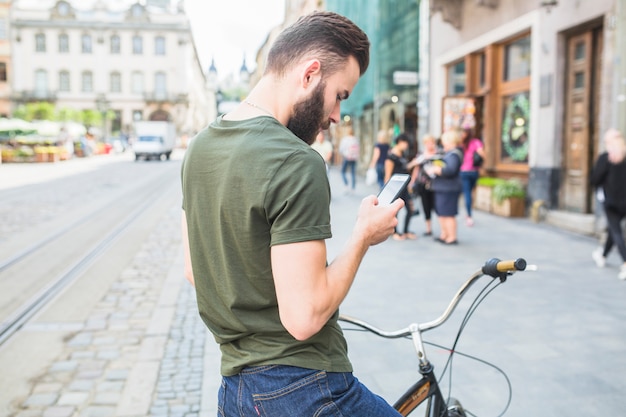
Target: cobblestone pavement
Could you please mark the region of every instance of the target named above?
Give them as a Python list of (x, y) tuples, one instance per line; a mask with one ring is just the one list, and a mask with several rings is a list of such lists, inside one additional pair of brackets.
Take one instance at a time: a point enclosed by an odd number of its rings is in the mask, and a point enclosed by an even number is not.
[(173, 208), (149, 237), (132, 261), (93, 310), (87, 321), (67, 340), (65, 352), (34, 382), (30, 395), (21, 403), (14, 417), (41, 417), (176, 416), (194, 417), (200, 415), (206, 330), (197, 313), (193, 288), (182, 279), (182, 266), (175, 260), (180, 259), (179, 208)]

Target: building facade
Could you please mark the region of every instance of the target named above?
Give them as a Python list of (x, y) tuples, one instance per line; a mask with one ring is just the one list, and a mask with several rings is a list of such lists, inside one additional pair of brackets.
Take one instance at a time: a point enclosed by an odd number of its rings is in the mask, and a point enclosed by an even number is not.
[(174, 122), (180, 135), (193, 135), (216, 116), (214, 92), (209, 89), (199, 60), (191, 30), (181, 2), (176, 8), (168, 1), (141, 3), (116, 2), (99, 0), (90, 2), (59, 0), (18, 0), (13, 2), (11, 15), (12, 75), (10, 80), (12, 105), (17, 106), (28, 102), (41, 101), (53, 103), (58, 110), (66, 108), (74, 110), (95, 109), (109, 115), (102, 135), (121, 133), (132, 134), (132, 122), (142, 120), (165, 120)]
[(4, 0), (0, 2), (0, 117), (6, 117), (10, 116), (11, 110), (11, 88), (8, 80), (10, 76), (9, 71), (12, 65), (11, 53), (10, 30), (10, 18), (11, 0)]
[(618, 46), (619, 0), (540, 1), (522, 2), (511, 0), (430, 0), (429, 39), (429, 93), (427, 99), (429, 130), (437, 135), (450, 126), (470, 127), (484, 140), (487, 152), (484, 174), (499, 177), (517, 177), (527, 184), (528, 205), (538, 201), (544, 202), (551, 212), (576, 215), (580, 222), (573, 222), (584, 232), (593, 233), (596, 204), (588, 179), (594, 161), (602, 148), (602, 135), (609, 127), (619, 127), (621, 122), (616, 109), (621, 106), (616, 64), (622, 48)]

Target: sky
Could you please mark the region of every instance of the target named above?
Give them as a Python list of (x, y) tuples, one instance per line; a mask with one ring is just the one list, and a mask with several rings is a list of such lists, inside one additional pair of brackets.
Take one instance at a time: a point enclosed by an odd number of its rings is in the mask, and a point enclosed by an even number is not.
[(283, 21), (285, 0), (185, 0), (185, 9), (190, 21), (198, 54), (202, 67), (206, 72), (210, 65), (213, 56), (220, 80), (230, 73), (238, 74), (245, 56), (248, 69), (253, 70), (256, 65), (256, 53), (266, 39), (269, 32)]

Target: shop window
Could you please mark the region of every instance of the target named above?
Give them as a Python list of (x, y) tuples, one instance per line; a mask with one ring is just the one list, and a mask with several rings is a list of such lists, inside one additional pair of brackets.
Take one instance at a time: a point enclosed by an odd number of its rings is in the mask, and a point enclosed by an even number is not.
[(463, 60), (449, 66), (448, 69), (448, 95), (452, 96), (462, 94), (466, 92), (466, 68), (465, 61)]
[(486, 85), (486, 54), (484, 53), (480, 53), (478, 57), (478, 85), (479, 89), (483, 89)]
[(501, 133), (501, 160), (505, 163), (528, 163), (529, 144), (530, 110), (529, 92), (525, 91), (503, 97), (503, 102), (502, 109), (503, 111)]
[(505, 58), (504, 67), (504, 81), (511, 81), (526, 77), (530, 75), (531, 65), (531, 58), (530, 37), (528, 36), (506, 45), (504, 53)]

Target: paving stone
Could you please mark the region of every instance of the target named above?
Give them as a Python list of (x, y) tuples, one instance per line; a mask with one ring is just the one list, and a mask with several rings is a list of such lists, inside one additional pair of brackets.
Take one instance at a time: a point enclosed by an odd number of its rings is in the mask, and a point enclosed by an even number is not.
[(52, 364), (53, 365), (49, 368), (49, 372), (66, 372), (75, 370), (78, 366), (78, 362), (76, 361), (59, 361), (61, 362), (56, 362)]
[(55, 393), (60, 391), (63, 386), (63, 384), (56, 382), (50, 382), (46, 383), (39, 383), (35, 385), (32, 392), (35, 393)]
[(43, 413), (41, 417), (72, 417), (76, 409), (75, 407), (71, 406), (55, 406), (47, 408)]
[(84, 404), (89, 398), (90, 394), (85, 392), (66, 392), (61, 394), (61, 396), (58, 401), (58, 405), (73, 405), (78, 406)]
[(75, 380), (71, 382), (71, 383), (68, 387), (69, 390), (77, 392), (87, 392), (91, 391), (94, 386), (94, 380)]
[(59, 397), (58, 393), (38, 393), (30, 395), (24, 402), (23, 405), (25, 407), (37, 406), (35, 407), (52, 405), (56, 402)]
[(115, 416), (116, 408), (109, 406), (88, 406), (80, 412), (79, 417), (110, 417)]
[(93, 404), (98, 405), (114, 405), (119, 403), (121, 396), (121, 392), (101, 392), (96, 394), (92, 402)]

